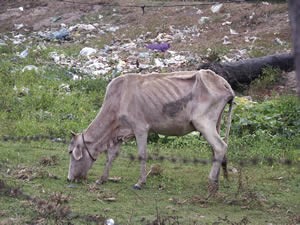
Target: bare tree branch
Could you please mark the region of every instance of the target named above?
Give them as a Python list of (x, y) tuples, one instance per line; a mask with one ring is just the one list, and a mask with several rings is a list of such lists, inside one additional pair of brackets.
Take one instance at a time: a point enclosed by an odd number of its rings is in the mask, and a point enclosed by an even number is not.
[(264, 68), (268, 66), (272, 67), (277, 68), (284, 71), (292, 71), (294, 68), (294, 64), (293, 55), (288, 53), (278, 54), (266, 56), (258, 58), (254, 58), (233, 62), (222, 63), (216, 62), (203, 64), (198, 67), (198, 69), (210, 69), (214, 71), (218, 74), (225, 78), (231, 85), (235, 89), (241, 85), (247, 85), (257, 78), (261, 75)]

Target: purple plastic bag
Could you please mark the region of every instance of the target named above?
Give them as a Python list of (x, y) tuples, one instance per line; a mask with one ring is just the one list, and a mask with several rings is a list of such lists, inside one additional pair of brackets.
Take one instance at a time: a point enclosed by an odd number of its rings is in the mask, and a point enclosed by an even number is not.
[(162, 51), (160, 52), (164, 52), (170, 48), (170, 44), (168, 43), (154, 43), (150, 44), (146, 46), (148, 49)]

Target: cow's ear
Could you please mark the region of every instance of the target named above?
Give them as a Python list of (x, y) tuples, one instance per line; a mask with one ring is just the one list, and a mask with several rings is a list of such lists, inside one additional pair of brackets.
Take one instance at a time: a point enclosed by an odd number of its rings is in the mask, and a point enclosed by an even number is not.
[(77, 134), (73, 131), (71, 131), (72, 138), (73, 136), (74, 138)]
[(77, 147), (76, 147), (73, 149), (72, 154), (76, 161), (77, 160), (78, 161), (79, 160), (83, 157), (82, 150), (79, 146)]

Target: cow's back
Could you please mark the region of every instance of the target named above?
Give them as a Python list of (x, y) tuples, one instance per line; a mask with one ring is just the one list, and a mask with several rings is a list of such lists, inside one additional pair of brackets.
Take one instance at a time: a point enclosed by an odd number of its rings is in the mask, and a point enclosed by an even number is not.
[[(227, 99), (231, 92), (230, 86), (223, 78), (210, 71), (202, 70), (200, 71), (178, 72), (171, 73), (153, 74), (142, 75), (136, 74), (123, 75), (117, 78), (119, 83), (118, 88), (113, 89), (121, 94), (114, 100), (119, 101), (120, 107), (118, 112), (120, 117), (134, 123), (147, 124), (154, 132), (171, 135), (182, 135), (195, 129), (190, 123), (193, 110), (196, 104), (204, 109), (209, 107), (211, 101), (219, 101), (222, 96)], [(112, 84), (110, 88), (118, 85)]]
[[(127, 96), (123, 98), (125, 104), (132, 102), (132, 100), (136, 101), (137, 106), (142, 105), (146, 105), (151, 108), (161, 111), (164, 105), (174, 102), (183, 101), (186, 99), (191, 100), (191, 97), (206, 97), (201, 101), (211, 99), (230, 98), (230, 96), (234, 96), (234, 93), (227, 81), (223, 78), (210, 70), (202, 70), (198, 71), (188, 71), (168, 73), (157, 73), (144, 75), (136, 74), (124, 75), (124, 86), (122, 95)], [(201, 99), (197, 98), (200, 102)]]

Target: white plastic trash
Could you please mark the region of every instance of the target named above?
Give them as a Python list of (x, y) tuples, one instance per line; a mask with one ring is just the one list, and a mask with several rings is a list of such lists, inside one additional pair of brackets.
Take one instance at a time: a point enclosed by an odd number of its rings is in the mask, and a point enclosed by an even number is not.
[(80, 55), (85, 56), (89, 56), (96, 53), (98, 51), (96, 49), (88, 47), (84, 47), (80, 52)]

